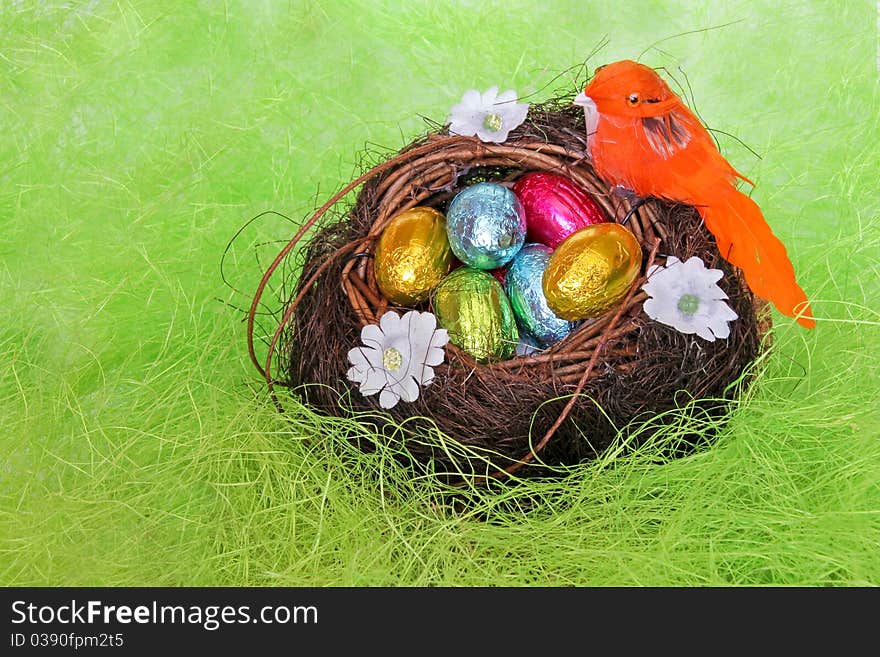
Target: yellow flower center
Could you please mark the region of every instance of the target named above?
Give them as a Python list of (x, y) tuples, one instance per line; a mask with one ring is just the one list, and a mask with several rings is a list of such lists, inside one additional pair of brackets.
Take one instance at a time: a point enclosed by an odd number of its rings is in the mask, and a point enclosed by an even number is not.
[(503, 124), (503, 119), (501, 115), (496, 113), (489, 113), (484, 116), (483, 125), (486, 129), (491, 131), (496, 132), (500, 130)]
[(402, 364), (402, 355), (400, 351), (393, 347), (386, 348), (383, 353), (383, 364), (386, 370), (393, 372), (395, 372), (399, 370)]

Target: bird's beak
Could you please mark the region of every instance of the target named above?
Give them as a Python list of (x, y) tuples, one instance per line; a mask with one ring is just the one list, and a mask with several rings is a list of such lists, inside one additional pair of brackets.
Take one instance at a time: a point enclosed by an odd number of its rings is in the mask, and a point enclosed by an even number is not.
[(585, 120), (585, 124), (588, 136), (595, 135), (598, 125), (599, 117), (597, 107), (594, 100), (583, 91), (573, 99), (573, 105), (583, 107)]
[(574, 98), (573, 103), (575, 105), (586, 106), (593, 103), (592, 99), (587, 96), (583, 90)]

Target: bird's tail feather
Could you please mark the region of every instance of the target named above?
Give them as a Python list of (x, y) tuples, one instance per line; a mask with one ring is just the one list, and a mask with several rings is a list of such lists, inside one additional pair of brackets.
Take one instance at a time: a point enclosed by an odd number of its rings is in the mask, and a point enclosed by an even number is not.
[(791, 317), (797, 317), (798, 323), (807, 328), (813, 328), (815, 324), (809, 304), (802, 288), (797, 284), (793, 266), (782, 243), (772, 232), (756, 203), (733, 187), (727, 187), (718, 191), (711, 203), (700, 208), (705, 225), (714, 236), (720, 252), (725, 259), (742, 270), (748, 285), (754, 294), (774, 304), (780, 312)]

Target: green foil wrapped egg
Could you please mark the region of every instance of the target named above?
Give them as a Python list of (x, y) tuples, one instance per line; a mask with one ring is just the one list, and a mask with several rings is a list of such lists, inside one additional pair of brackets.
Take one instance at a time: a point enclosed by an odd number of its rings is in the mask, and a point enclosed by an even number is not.
[(442, 213), (430, 207), (416, 206), (393, 217), (381, 235), (375, 251), (374, 270), (378, 287), (386, 298), (398, 305), (411, 306), (427, 299), (432, 291), (451, 268), (453, 258), (446, 232), (446, 222)]
[(519, 336), (512, 309), (502, 286), (496, 278), (488, 272), (467, 267), (462, 267), (453, 271), (442, 280), (434, 292), (433, 307), (440, 326), (447, 329), (450, 341), (480, 361), (509, 359), (515, 352)]
[(570, 321), (574, 321), (600, 315), (612, 308), (623, 300), (639, 273), (642, 259), (642, 249), (636, 237), (624, 226), (614, 223), (599, 223), (576, 231), (562, 241), (550, 257), (542, 278), (542, 287), (549, 307), (557, 316)]

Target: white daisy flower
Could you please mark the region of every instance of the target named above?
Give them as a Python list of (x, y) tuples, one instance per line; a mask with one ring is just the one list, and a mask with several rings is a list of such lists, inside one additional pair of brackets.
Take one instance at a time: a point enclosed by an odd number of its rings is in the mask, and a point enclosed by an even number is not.
[(650, 297), (643, 304), (644, 311), (651, 318), (671, 326), (685, 334), (695, 334), (708, 341), (713, 341), (717, 338), (727, 338), (731, 332), (727, 323), (739, 317), (723, 300), (729, 298), (717, 284), (724, 272), (717, 269), (706, 269), (702, 259), (694, 256), (683, 262), (670, 255), (665, 266), (653, 265), (648, 272), (648, 281), (641, 287)]
[(401, 317), (394, 311), (387, 311), (380, 319), (379, 325), (367, 325), (362, 328), (361, 339), (364, 345), (351, 349), (348, 353), (348, 358), (352, 366), (347, 373), (348, 380), (358, 384), (360, 392), (366, 396), (380, 393), (379, 402), (382, 408), (391, 409), (400, 400), (412, 402), (419, 398), (420, 387), (430, 385), (434, 377), (433, 367), (441, 364), (445, 357), (444, 347), (449, 340), (447, 330), (437, 328), (436, 316), (429, 312), (409, 311)]
[(469, 136), (476, 135), (484, 142), (504, 142), (508, 137), (509, 132), (522, 124), (526, 117), (529, 103), (516, 103), (517, 93), (511, 89), (498, 95), (498, 86), (493, 86), (482, 94), (474, 89), (467, 90), (459, 103), (453, 106), (448, 121), (450, 134)]

